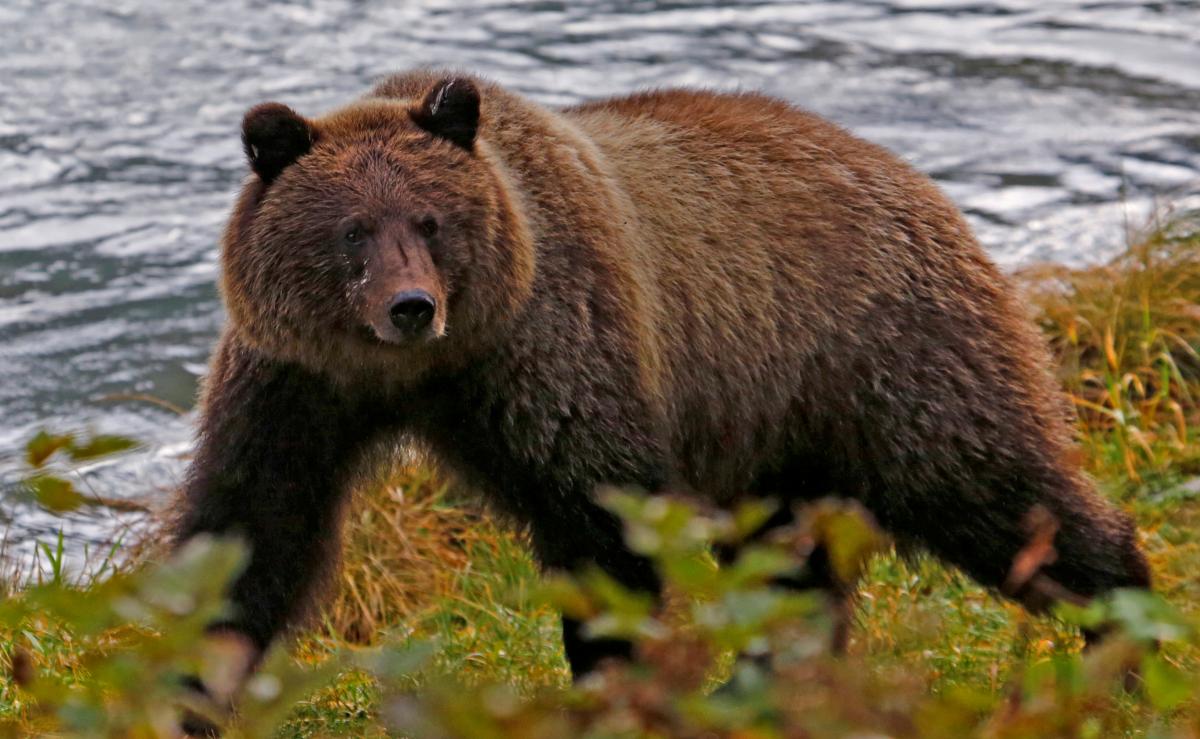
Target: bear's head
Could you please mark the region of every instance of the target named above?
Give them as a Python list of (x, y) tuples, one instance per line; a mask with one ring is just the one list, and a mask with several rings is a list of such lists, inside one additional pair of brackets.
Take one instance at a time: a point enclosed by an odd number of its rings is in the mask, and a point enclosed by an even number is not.
[(223, 246), (223, 292), (235, 331), (262, 352), (324, 371), (389, 368), (398, 376), (414, 376), (443, 362), (463, 359), (501, 333), (498, 324), (513, 317), (531, 292), (534, 247), (506, 174), (483, 138), (480, 89), (471, 79), (440, 79), (418, 100), (367, 99), (318, 119), (307, 119), (278, 102), (252, 107), (243, 120), (243, 142), (252, 171), (228, 227)]

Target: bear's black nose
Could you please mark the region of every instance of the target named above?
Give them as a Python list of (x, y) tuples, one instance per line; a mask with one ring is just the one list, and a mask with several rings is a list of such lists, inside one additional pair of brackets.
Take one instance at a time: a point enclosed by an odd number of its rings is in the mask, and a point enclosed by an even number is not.
[(393, 297), (389, 310), (390, 319), (395, 327), (407, 336), (414, 336), (424, 329), (431, 323), (435, 313), (436, 301), (428, 292), (420, 289), (401, 291)]

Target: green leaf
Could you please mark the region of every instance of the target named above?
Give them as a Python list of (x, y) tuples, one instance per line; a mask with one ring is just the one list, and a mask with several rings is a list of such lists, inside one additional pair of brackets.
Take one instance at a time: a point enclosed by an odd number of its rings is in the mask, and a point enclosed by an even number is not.
[(60, 449), (70, 449), (75, 443), (74, 436), (70, 434), (61, 435), (51, 434), (45, 430), (40, 430), (26, 445), (26, 454), (29, 464), (35, 468), (41, 468), (45, 463), (47, 459)]
[(796, 571), (800, 568), (800, 564), (790, 553), (775, 547), (752, 546), (742, 550), (734, 564), (728, 568), (724, 584), (729, 588), (763, 587), (769, 585), (773, 579)]
[(248, 559), (246, 546), (240, 539), (202, 535), (192, 536), (167, 562), (147, 574), (140, 584), (139, 595), (145, 602), (178, 616), (197, 613), (206, 609), (217, 610), (221, 608), (226, 587), (243, 569)]
[(343, 666), (338, 659), (332, 659), (314, 668), (298, 665), (292, 661), (285, 649), (277, 647), (269, 652), (262, 666), (246, 683), (242, 690), (238, 701), (239, 711), (239, 728), (243, 736), (271, 736), (276, 734), (279, 727), (300, 701), (321, 687), (332, 683)]
[(1113, 592), (1108, 601), (1109, 617), (1123, 628), (1127, 635), (1142, 642), (1167, 642), (1188, 640), (1195, 637), (1195, 626), (1172, 605), (1159, 595), (1151, 592), (1133, 589), (1120, 589)]
[(100, 434), (92, 437), (85, 445), (67, 445), (67, 451), (71, 459), (78, 461), (86, 460), (108, 455), (127, 450), (137, 446), (137, 442), (130, 438), (117, 435)]
[(713, 561), (709, 558), (698, 556), (680, 556), (658, 563), (668, 580), (682, 592), (692, 596), (703, 596), (707, 594), (715, 594), (722, 577)]
[(1179, 670), (1165, 661), (1160, 655), (1148, 655), (1143, 659), (1141, 667), (1142, 675), (1148, 697), (1157, 709), (1164, 711), (1171, 710), (1188, 699), (1194, 690), (1190, 680)]
[(733, 515), (733, 536), (736, 541), (741, 541), (759, 532), (762, 527), (779, 508), (778, 504), (774, 501), (766, 499), (754, 499), (739, 505)]
[(546, 576), (536, 590), (535, 599), (539, 602), (545, 603), (570, 616), (582, 619), (593, 615), (596, 610), (591, 599), (582, 586), (577, 580), (562, 574), (557, 573)]
[(58, 513), (67, 512), (78, 508), (84, 501), (83, 496), (78, 493), (71, 482), (55, 476), (47, 475), (37, 475), (26, 480), (25, 484), (33, 493), (39, 504), (48, 510)]
[(1094, 599), (1083, 606), (1062, 602), (1057, 604), (1052, 608), (1055, 616), (1070, 624), (1085, 628), (1097, 628), (1104, 624), (1108, 616), (1108, 604), (1104, 600)]
[(377, 679), (387, 683), (394, 683), (401, 680), (416, 681), (418, 673), (428, 667), (435, 653), (436, 639), (422, 642), (416, 642), (402, 646), (388, 646), (381, 648), (348, 653), (344, 656), (347, 662), (369, 673)]
[(865, 516), (865, 512), (852, 505), (842, 504), (818, 505), (812, 524), (818, 540), (825, 544), (833, 570), (841, 581), (847, 583), (856, 582), (871, 557), (883, 548), (883, 540), (871, 523)]

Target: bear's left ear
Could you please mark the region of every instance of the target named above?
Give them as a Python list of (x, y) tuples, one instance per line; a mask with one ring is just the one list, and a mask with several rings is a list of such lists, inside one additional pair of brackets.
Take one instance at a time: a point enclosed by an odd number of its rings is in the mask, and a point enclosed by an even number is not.
[(472, 81), (462, 78), (452, 78), (438, 83), (425, 97), (420, 106), (410, 112), (411, 119), (419, 126), (433, 135), (446, 139), (464, 149), (472, 150), (480, 121), (480, 93)]
[(313, 142), (313, 132), (309, 122), (288, 107), (279, 103), (271, 102), (258, 105), (248, 111), (243, 120), (242, 133), (243, 145), (251, 167), (266, 185), (271, 183), (284, 169), (310, 150)]

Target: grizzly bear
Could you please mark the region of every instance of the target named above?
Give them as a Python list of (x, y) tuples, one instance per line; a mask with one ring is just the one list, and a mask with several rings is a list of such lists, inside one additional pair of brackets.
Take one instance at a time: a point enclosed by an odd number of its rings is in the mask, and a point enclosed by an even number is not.
[[(280, 103), (261, 104), (245, 114), (242, 137), (251, 169), (224, 234), (222, 290), (229, 317), (203, 393), (198, 449), (187, 480), (177, 542), (202, 532), (241, 534), (252, 554), (230, 595), (237, 611), (213, 633), (239, 636), (259, 652), (301, 613), (338, 545), (339, 515), (351, 484), (400, 442), (417, 444), (528, 530), (535, 554), (546, 568), (599, 567), (629, 588), (658, 593), (659, 575), (624, 544), (620, 522), (595, 501), (599, 485), (688, 493), (722, 507), (758, 495), (782, 504), (834, 495), (858, 500), (901, 545), (919, 547), (957, 566), (984, 585), (999, 587), (1029, 535), (1025, 521), (1035, 507), (1057, 519), (1056, 557), (1041, 573), (1062, 589), (1086, 598), (1119, 587), (1149, 587), (1150, 576), (1130, 519), (1095, 493), (1072, 453), (1070, 411), (1047, 372), (1048, 354), (1011, 285), (983, 253), (961, 215), (933, 183), (892, 154), (802, 110), (762, 94), (660, 90), (551, 110), (480, 78), (421, 71), (390, 77), (362, 99), (321, 118), (305, 118)], [(570, 618), (563, 623), (566, 658), (577, 676), (630, 648), (620, 640), (589, 641)], [(1013, 592), (1017, 599), (1036, 606), (1036, 593)]]

